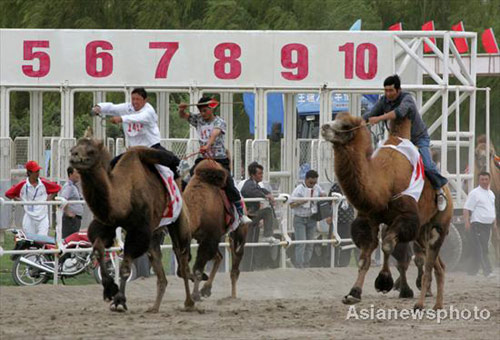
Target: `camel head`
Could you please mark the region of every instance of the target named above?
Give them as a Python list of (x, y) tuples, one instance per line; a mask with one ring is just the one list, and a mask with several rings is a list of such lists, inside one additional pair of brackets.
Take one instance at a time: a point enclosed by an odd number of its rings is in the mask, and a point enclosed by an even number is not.
[(357, 136), (361, 134), (367, 134), (366, 124), (362, 118), (353, 116), (346, 112), (343, 112), (338, 114), (335, 120), (326, 124), (321, 127), (321, 134), (325, 140), (329, 141), (335, 145), (345, 145), (350, 143)]
[(106, 168), (108, 167), (110, 161), (110, 157), (109, 152), (105, 149), (102, 141), (85, 137), (78, 140), (77, 144), (70, 150), (70, 165), (75, 168), (79, 171), (89, 170), (97, 166), (102, 165)]

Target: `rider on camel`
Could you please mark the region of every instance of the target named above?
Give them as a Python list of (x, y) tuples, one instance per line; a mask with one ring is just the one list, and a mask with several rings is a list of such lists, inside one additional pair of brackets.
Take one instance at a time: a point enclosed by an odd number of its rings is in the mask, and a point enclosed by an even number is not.
[(411, 141), (418, 149), (422, 158), (426, 175), (429, 179), (434, 189), (437, 190), (437, 205), (439, 211), (445, 211), (447, 204), (446, 197), (443, 192), (442, 187), (448, 182), (446, 178), (441, 175), (435, 164), (432, 160), (430, 149), (430, 138), (426, 126), (419, 113), (414, 100), (410, 93), (402, 91), (400, 79), (396, 74), (385, 79), (384, 84), (384, 89), (385, 95), (381, 97), (369, 113), (364, 114), (363, 118), (371, 124), (376, 124), (382, 121), (402, 119), (406, 117), (411, 120)]

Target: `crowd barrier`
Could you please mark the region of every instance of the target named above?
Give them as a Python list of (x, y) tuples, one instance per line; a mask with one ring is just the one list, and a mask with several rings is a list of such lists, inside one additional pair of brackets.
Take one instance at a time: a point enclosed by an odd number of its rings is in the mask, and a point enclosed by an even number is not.
[[(332, 247), (330, 263), (330, 267), (334, 267), (335, 261), (335, 252), (332, 248), (339, 247), (341, 250), (355, 248), (350, 238), (341, 238), (337, 230), (337, 225), (338, 209), (345, 197), (334, 192), (332, 196), (326, 197), (294, 198), (293, 202), (322, 201), (332, 201), (332, 218), (333, 224), (332, 235), (332, 239), (310, 240), (291, 240), (289, 233), (289, 225), (291, 221), (288, 217), (285, 223), (280, 223), (280, 230), (283, 240), (278, 243), (273, 244), (266, 242), (246, 243), (244, 247), (280, 247), (281, 255), (280, 268), (286, 268), (286, 250), (289, 246), (297, 244), (316, 244), (329, 245)], [(59, 257), (66, 253), (77, 252), (91, 252), (93, 248), (83, 249), (68, 249), (63, 245), (61, 237), (62, 233), (62, 219), (64, 208), (69, 204), (86, 204), (84, 200), (78, 201), (69, 201), (61, 197), (56, 197), (54, 201), (8, 201), (0, 196), (0, 208), (3, 206), (12, 206), (29, 204), (32, 205), (41, 205), (56, 206), (56, 249), (50, 250), (5, 250), (0, 246), (0, 257), (6, 255), (43, 254), (54, 254), (55, 266), (57, 268), (59, 264)], [(120, 252), (124, 250), (121, 228), (117, 228), (116, 233), (116, 242), (115, 246), (106, 250), (109, 252)], [(230, 267), (230, 245), (226, 237), (226, 241), (219, 243), (219, 246), (224, 248), (224, 255), (225, 264), (224, 269), (227, 273)], [(290, 195), (286, 194), (281, 194), (274, 198), (276, 202), (282, 202), (286, 216), (290, 216)], [(257, 198), (245, 198), (244, 202), (265, 202), (265, 199)], [(115, 279), (118, 280), (119, 276), (119, 260), (117, 256), (118, 263), (115, 267)], [(161, 245), (161, 250), (168, 249), (172, 249), (172, 244)], [(56, 272), (53, 279), (54, 286), (58, 284), (59, 279)], [(191, 248), (196, 248), (199, 246), (194, 239)]]

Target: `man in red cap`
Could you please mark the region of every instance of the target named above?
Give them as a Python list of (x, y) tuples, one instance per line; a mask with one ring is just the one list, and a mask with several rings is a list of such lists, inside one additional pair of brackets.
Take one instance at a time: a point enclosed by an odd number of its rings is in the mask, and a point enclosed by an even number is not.
[[(41, 168), (36, 161), (28, 161), (25, 166), (27, 173), (27, 179), (20, 182), (9, 189), (4, 195), (9, 198), (20, 201), (44, 201), (51, 200), (61, 188), (58, 184), (39, 177)], [(25, 213), (23, 219), (23, 230), (27, 233), (44, 235), (47, 236), (49, 228), (48, 205), (32, 205), (24, 204)]]

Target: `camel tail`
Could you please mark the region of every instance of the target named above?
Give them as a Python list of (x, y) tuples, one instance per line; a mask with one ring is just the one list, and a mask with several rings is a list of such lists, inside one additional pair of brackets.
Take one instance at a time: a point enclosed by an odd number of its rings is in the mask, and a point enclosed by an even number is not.
[(210, 184), (214, 185), (218, 187), (224, 187), (226, 182), (227, 176), (227, 172), (224, 168), (214, 161), (206, 160), (199, 163), (199, 164), (195, 169), (195, 175), (200, 178), (201, 181)]

